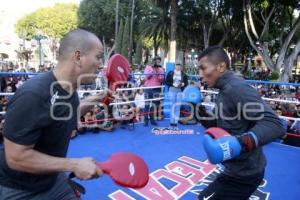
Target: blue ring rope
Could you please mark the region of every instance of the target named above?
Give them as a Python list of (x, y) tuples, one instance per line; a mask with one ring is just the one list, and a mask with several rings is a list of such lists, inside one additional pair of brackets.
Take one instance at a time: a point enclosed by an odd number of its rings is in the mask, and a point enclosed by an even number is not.
[[(246, 80), (247, 83), (258, 84), (264, 84), (277, 85), (281, 85), (292, 86), (299, 87), (300, 85), (300, 83), (296, 83), (280, 82), (265, 81), (255, 80)], [(26, 75), (30, 76), (42, 74), (43, 73), (20, 72), (0, 72), (0, 76), (22, 76)], [(150, 75), (152, 74), (136, 73), (130, 74), (134, 76), (137, 75)], [(193, 77), (200, 77), (197, 75), (188, 75), (186, 76)], [(158, 75), (166, 75), (164, 74), (155, 74)]]

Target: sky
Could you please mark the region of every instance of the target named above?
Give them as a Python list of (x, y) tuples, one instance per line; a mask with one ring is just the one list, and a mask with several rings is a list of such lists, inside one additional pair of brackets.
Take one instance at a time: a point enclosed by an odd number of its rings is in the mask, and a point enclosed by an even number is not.
[(52, 6), (56, 3), (75, 3), (79, 4), (80, 0), (0, 0), (0, 12), (2, 12), (4, 11), (8, 13), (13, 13), (16, 18), (18, 18), (25, 14), (27, 14), (33, 11), (42, 7), (45, 7)]
[(19, 19), (26, 14), (28, 14), (38, 9), (43, 7), (47, 7), (55, 5), (55, 3), (74, 3), (79, 4), (81, 0), (0, 0), (0, 37), (12, 38), (15, 34), (14, 29), (15, 31), (15, 25), (18, 20)]
[[(19, 40), (15, 32), (15, 25), (20, 18), (26, 14), (28, 14), (38, 9), (43, 7), (47, 7), (55, 5), (55, 3), (74, 3), (79, 4), (80, 0), (0, 0), (0, 52), (5, 52), (11, 56), (15, 54), (14, 50), (19, 46)], [(5, 41), (9, 41), (11, 44), (7, 46), (4, 45)]]

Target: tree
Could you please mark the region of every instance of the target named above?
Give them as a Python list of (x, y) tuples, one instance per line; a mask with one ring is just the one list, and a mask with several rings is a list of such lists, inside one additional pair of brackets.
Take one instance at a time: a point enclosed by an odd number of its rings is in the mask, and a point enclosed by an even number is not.
[[(288, 79), (291, 74), (293, 63), (300, 51), (300, 39), (291, 51), (292, 39), (300, 25), (300, 16), (294, 20), (293, 17), (288, 16), (289, 14), (288, 10), (294, 11), (297, 5), (297, 1), (292, 0), (288, 1), (270, 1), (266, 0), (262, 2), (256, 1), (253, 3), (249, 0), (243, 0), (244, 22), (245, 31), (251, 45), (259, 55), (263, 58), (266, 65), (270, 70), (280, 72), (280, 79), (283, 81), (288, 81)], [(261, 18), (258, 17), (253, 9), (255, 7), (260, 9)], [(261, 26), (260, 30), (256, 28), (259, 22)], [(276, 60), (273, 56), (276, 52), (278, 56)], [(276, 30), (270, 30), (271, 26), (276, 28)], [(281, 31), (277, 31), (277, 27), (281, 27)], [(276, 49), (276, 42), (278, 46)]]
[(29, 40), (31, 39), (40, 31), (48, 37), (54, 39), (58, 38), (62, 38), (66, 33), (73, 29), (77, 28), (78, 24), (77, 12), (78, 8), (76, 4), (56, 4), (52, 7), (48, 7), (39, 9), (30, 14), (26, 15), (19, 20), (16, 25), (16, 31), (19, 37), (25, 34), (25, 38)]
[[(140, 34), (141, 29), (139, 25), (143, 18), (147, 17), (147, 15), (149, 8), (149, 1), (145, 0), (135, 0), (133, 4), (133, 0), (114, 0), (110, 1), (104, 0), (82, 0), (80, 4), (79, 10), (80, 26), (97, 34), (100, 38), (104, 37), (106, 42), (107, 42), (107, 46), (114, 46), (118, 48), (117, 46), (122, 43), (117, 44), (119, 40), (119, 36), (118, 34), (120, 30), (120, 22), (122, 19), (124, 23), (126, 17), (131, 13), (132, 17), (131, 18), (132, 20), (130, 24), (132, 24), (132, 38), (137, 38)], [(132, 40), (131, 44), (128, 48), (135, 46), (135, 41)], [(120, 49), (115, 51), (120, 53)]]
[(16, 30), (15, 30), (17, 34), (20, 38), (25, 38), (23, 39), (31, 40), (36, 33), (37, 27), (36, 21), (33, 14), (29, 14), (24, 16), (19, 20), (18, 21), (16, 25)]
[[(243, 48), (241, 47), (249, 45), (245, 45), (243, 41), (247, 40), (244, 36), (243, 38), (244, 33), (243, 28), (243, 23), (242, 25), (241, 20), (243, 17), (243, 13), (242, 6), (240, 2), (240, 0), (226, 0), (222, 2), (221, 3), (219, 7), (219, 16), (223, 16), (218, 18), (220, 19), (218, 20), (221, 25), (221, 30), (222, 28), (223, 35), (221, 39), (218, 43), (218, 45), (223, 46), (227, 40), (226, 46), (233, 47), (239, 46), (239, 48)], [(240, 39), (237, 37), (241, 37)]]
[[(165, 3), (161, 3), (161, 5), (158, 1), (158, 4), (149, 4), (151, 5), (146, 17), (142, 20), (141, 27), (141, 34), (145, 37), (147, 37), (153, 40), (154, 53), (157, 57), (158, 49), (162, 44), (166, 44), (167, 42), (170, 38), (170, 27), (169, 8), (170, 4)], [(167, 45), (163, 46), (166, 47)]]
[[(116, 25), (116, 19), (124, 19), (130, 12), (129, 0), (118, 0), (120, 1), (114, 0), (110, 1), (104, 0), (82, 0), (80, 4), (79, 11), (78, 10), (79, 18), (79, 26), (84, 28), (93, 32), (100, 38), (104, 37), (107, 42), (108, 46), (113, 46), (115, 39), (116, 31), (115, 33)], [(116, 6), (118, 8), (116, 11)]]
[[(52, 7), (48, 7), (39, 9), (23, 17), (17, 22), (16, 27), (16, 32), (20, 38), (30, 40), (35, 39), (38, 34), (42, 33), (43, 36), (49, 38), (51, 45), (52, 43), (51, 50), (55, 59), (56, 55), (56, 48), (55, 44), (68, 32), (78, 27), (78, 21), (77, 14), (78, 8), (76, 4), (56, 4)], [(29, 59), (29, 56), (22, 56), (26, 59)], [(29, 54), (26, 51), (22, 53)]]
[(122, 49), (121, 51), (122, 55), (126, 57), (127, 59), (129, 55), (129, 44), (130, 30), (129, 19), (127, 16), (126, 19), (124, 29), (122, 41)]
[(211, 45), (210, 44), (210, 40), (213, 30), (213, 29), (217, 24), (220, 17), (221, 9), (220, 9), (224, 2), (224, 0), (196, 0), (195, 3), (195, 7), (196, 11), (194, 14), (198, 15), (201, 20), (196, 21), (196, 23), (201, 23), (196, 27), (201, 28), (202, 32), (203, 40), (203, 44), (204, 48), (206, 48)]
[(79, 19), (79, 26), (90, 31), (94, 33), (100, 38), (101, 38), (105, 37), (105, 41), (106, 39), (108, 45), (112, 46), (112, 45), (114, 38), (115, 33), (114, 35), (115, 29), (114, 31), (115, 23), (115, 11), (114, 13), (115, 5), (115, 1), (97, 0), (83, 0), (80, 2), (80, 6), (78, 11)]

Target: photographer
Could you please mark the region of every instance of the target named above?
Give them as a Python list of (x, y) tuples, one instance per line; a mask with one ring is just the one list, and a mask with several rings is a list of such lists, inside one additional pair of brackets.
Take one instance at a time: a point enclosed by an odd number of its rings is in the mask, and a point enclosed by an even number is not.
[[(161, 66), (161, 58), (159, 57), (155, 57), (153, 61), (153, 66), (147, 66), (144, 72), (145, 76), (145, 81), (144, 86), (147, 87), (151, 87), (158, 86), (162, 85), (164, 79), (163, 75), (164, 71)], [(154, 118), (154, 113), (156, 113), (159, 106), (159, 101), (153, 101), (152, 104), (151, 103), (151, 101), (147, 101), (145, 107), (145, 111), (146, 113), (144, 121), (144, 126), (148, 126), (149, 118), (152, 125), (157, 125)], [(160, 97), (161, 89), (162, 88), (154, 88), (152, 89), (145, 89), (145, 99), (151, 99)], [(151, 108), (150, 105), (150, 103), (151, 104)]]

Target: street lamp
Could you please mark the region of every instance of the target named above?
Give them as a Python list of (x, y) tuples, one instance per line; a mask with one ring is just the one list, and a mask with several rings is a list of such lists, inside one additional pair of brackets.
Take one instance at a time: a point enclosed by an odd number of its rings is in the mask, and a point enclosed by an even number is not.
[(42, 64), (42, 46), (41, 41), (42, 39), (46, 39), (47, 37), (45, 36), (39, 31), (34, 37), (35, 40), (37, 40), (39, 47), (39, 66), (43, 65)]
[(196, 62), (195, 62), (194, 66), (197, 67), (197, 65), (198, 55), (196, 53), (194, 56)]
[(195, 66), (195, 64), (196, 54), (194, 49), (191, 50), (191, 51), (192, 65)]

